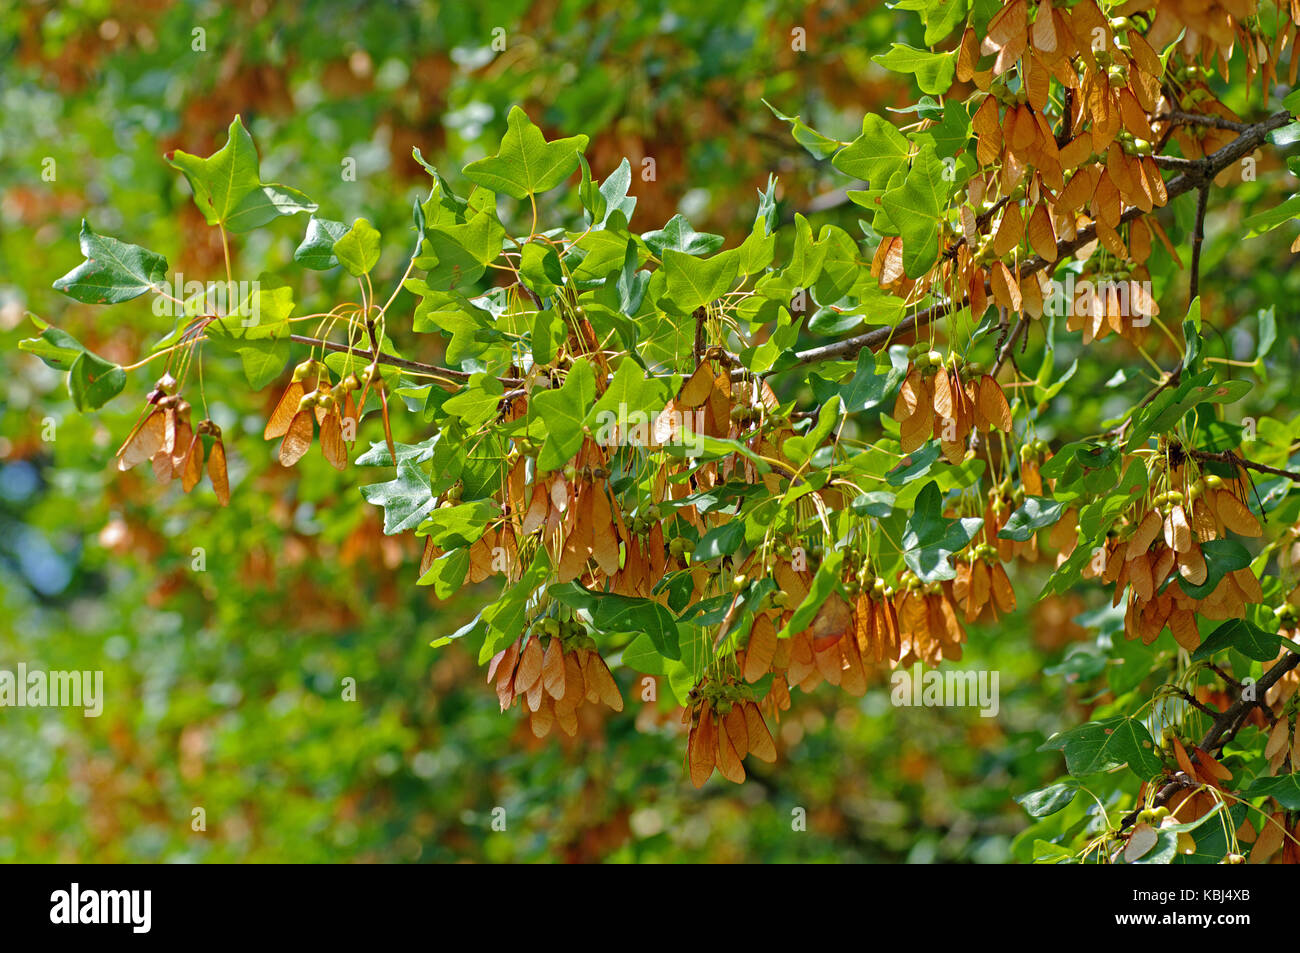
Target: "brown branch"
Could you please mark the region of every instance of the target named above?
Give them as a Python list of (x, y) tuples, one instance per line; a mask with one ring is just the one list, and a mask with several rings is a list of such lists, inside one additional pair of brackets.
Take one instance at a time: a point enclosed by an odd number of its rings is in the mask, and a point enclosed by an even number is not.
[[(1269, 133), (1291, 122), (1290, 112), (1281, 111), (1246, 127), (1237, 138), (1210, 155), (1194, 161), (1166, 184), (1167, 202), (1185, 193), (1208, 183), (1220, 172), (1261, 145)], [(796, 353), (797, 363), (786, 368), (829, 360), (852, 360), (864, 348), (877, 350), (896, 337), (921, 329), (965, 304), (964, 298), (956, 302), (941, 301), (905, 319), (893, 326), (877, 328), (859, 335)], [(1037, 273), (1095, 240), (1097, 231), (1094, 224), (1078, 231), (1074, 239), (1057, 243), (1057, 256), (1051, 262), (1035, 255), (1020, 266), (1020, 277)], [(1131, 222), (1146, 213), (1134, 205), (1121, 215), (1121, 224)]]
[(1204, 224), (1207, 207), (1209, 191), (1209, 182), (1198, 188), (1198, 195), (1194, 230), (1192, 240), (1192, 245), (1190, 271), (1189, 303), (1197, 298), (1199, 293), (1199, 280), (1201, 251), (1204, 238)]
[[(425, 374), (445, 376), (457, 380), (468, 381), (472, 373), (406, 359), (386, 354), (381, 352), (378, 357), (378, 363)], [(289, 339), (296, 343), (318, 346), (333, 352), (350, 353), (360, 360), (369, 361), (375, 359), (373, 351), (350, 348), (346, 345), (307, 336), (294, 334)], [(520, 379), (503, 377), (498, 379), (503, 385), (517, 386), (523, 383)]]
[(1231, 726), (1233, 735), (1249, 714), (1250, 710), (1257, 705), (1262, 705), (1267, 690), (1300, 663), (1300, 654), (1293, 651), (1283, 660), (1274, 664), (1258, 681), (1251, 685), (1252, 697), (1248, 699), (1243, 694), (1217, 717), (1201, 741), (1199, 747), (1207, 752), (1212, 752), (1232, 738), (1224, 736)]
[(1252, 127), (1248, 124), (1225, 119), (1221, 117), (1202, 114), (1191, 113), (1179, 110), (1171, 111), (1154, 117), (1157, 122), (1168, 122), (1187, 125), (1198, 125), (1239, 132), (1245, 132)]
[(705, 325), (707, 318), (707, 310), (705, 306), (700, 306), (694, 311), (693, 316), (695, 323), (693, 355), (694, 354), (694, 366), (698, 367), (704, 359), (705, 345)]
[[(1262, 705), (1268, 689), (1300, 663), (1300, 653), (1292, 652), (1285, 659), (1276, 663), (1251, 686), (1252, 695), (1248, 700), (1243, 694), (1225, 710), (1214, 717), (1213, 723), (1201, 740), (1199, 746), (1205, 752), (1212, 753), (1232, 739), (1255, 706)], [(1181, 770), (1158, 791), (1152, 800), (1152, 808), (1163, 806), (1180, 790), (1196, 786)], [(1121, 821), (1120, 830), (1125, 829), (1135, 821), (1140, 811), (1135, 810)]]
[(1285, 477), (1294, 482), (1300, 483), (1300, 473), (1274, 467), (1249, 460), (1231, 451), (1211, 452), (1188, 448), (1183, 448), (1187, 455), (1199, 460), (1214, 461), (1232, 464), (1240, 468), (1248, 469), (1272, 475)]

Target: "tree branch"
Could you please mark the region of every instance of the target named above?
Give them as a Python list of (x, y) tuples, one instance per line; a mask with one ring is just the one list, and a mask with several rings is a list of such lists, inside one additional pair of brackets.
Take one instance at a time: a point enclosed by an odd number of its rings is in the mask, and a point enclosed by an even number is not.
[(1195, 225), (1192, 240), (1192, 245), (1190, 271), (1189, 303), (1197, 298), (1199, 294), (1199, 278), (1201, 251), (1204, 238), (1204, 222), (1207, 209), (1209, 186), (1208, 182), (1199, 188), (1198, 193)]
[(1248, 460), (1232, 451), (1211, 452), (1187, 448), (1183, 448), (1186, 454), (1196, 459), (1220, 462), (1232, 464), (1238, 467), (1252, 470), (1272, 475), (1285, 477), (1294, 482), (1300, 483), (1300, 473), (1278, 468)]
[[(1207, 753), (1211, 753), (1231, 739), (1254, 707), (1263, 703), (1267, 690), (1300, 663), (1300, 654), (1293, 651), (1283, 660), (1275, 664), (1252, 685), (1252, 696), (1248, 699), (1243, 695), (1213, 719), (1213, 723), (1200, 742), (1199, 747)], [(1195, 785), (1180, 771), (1175, 777), (1162, 786), (1152, 800), (1152, 807), (1160, 807), (1167, 803), (1178, 791)], [(1126, 828), (1136, 820), (1139, 811), (1135, 810), (1121, 821), (1120, 830)]]
[[(1210, 155), (1183, 166), (1184, 170), (1166, 183), (1167, 202), (1187, 192), (1209, 183), (1218, 173), (1254, 150), (1263, 142), (1269, 133), (1291, 122), (1292, 116), (1288, 111), (1280, 111), (1263, 120), (1244, 127), (1237, 138)], [(850, 338), (798, 352), (796, 366), (837, 359), (852, 360), (864, 348), (877, 350), (896, 337), (921, 329), (934, 321), (963, 306), (967, 302), (964, 298), (956, 302), (941, 301), (901, 321), (896, 325), (878, 328)], [(1020, 277), (1037, 273), (1088, 244), (1096, 239), (1096, 225), (1089, 225), (1078, 232), (1074, 239), (1057, 243), (1056, 259), (1050, 262), (1038, 256), (1026, 260), (1020, 267)], [(1121, 215), (1121, 224), (1133, 221), (1146, 213), (1134, 205)]]
[[(468, 381), (472, 374), (468, 372), (406, 359), (382, 353), (378, 355), (378, 363), (426, 374), (443, 376), (462, 381)], [(351, 353), (356, 358), (367, 361), (375, 360), (373, 351), (350, 348), (346, 345), (307, 336), (294, 334), (289, 339), (296, 343), (318, 346), (333, 352)], [(503, 377), (498, 379), (503, 385), (518, 386), (524, 382), (520, 379)]]

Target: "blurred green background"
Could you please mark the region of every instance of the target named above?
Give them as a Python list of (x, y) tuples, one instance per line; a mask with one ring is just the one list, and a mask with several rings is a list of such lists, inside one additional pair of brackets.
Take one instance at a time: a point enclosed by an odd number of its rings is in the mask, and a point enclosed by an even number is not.
[[(460, 165), (495, 150), (510, 105), (522, 104), (549, 136), (588, 133), (593, 174), (603, 179), (623, 159), (655, 158), (657, 180), (634, 183), (637, 230), (657, 228), (679, 209), (698, 227), (734, 236), (752, 222), (756, 189), (780, 175), (783, 215), (802, 210), (857, 231), (854, 211), (835, 197), (847, 182), (800, 148), (760, 100), (849, 139), (866, 113), (915, 101), (915, 90), (869, 61), (893, 40), (922, 45), (916, 17), (878, 3), (699, 0), (659, 3), (202, 3), (165, 0), (23, 4), (0, 13), (0, 557), (0, 667), (104, 670), (106, 701), (102, 718), (71, 710), (0, 709), (0, 861), (1007, 861), (1029, 820), (1013, 799), (1059, 774), (1059, 755), (1034, 751), (1048, 733), (1083, 720), (1087, 707), (1062, 674), (1045, 673), (1084, 632), (1070, 620), (1092, 605), (1077, 599), (1033, 603), (1034, 579), (1019, 589), (1023, 610), (995, 627), (973, 628), (964, 667), (1001, 672), (1001, 712), (987, 720), (974, 709), (895, 709), (883, 681), (859, 700), (825, 686), (782, 717), (775, 766), (750, 763), (750, 781), (692, 789), (681, 767), (685, 741), (670, 702), (643, 703), (633, 673), (614, 667), (629, 705), (578, 737), (535, 742), (515, 710), (504, 715), (467, 650), (428, 646), (472, 616), (475, 592), (443, 607), (416, 585), (418, 552), (410, 537), (389, 538), (356, 488), (381, 472), (336, 474), (314, 453), (292, 472), (276, 464), (260, 432), (279, 389), (250, 394), (236, 363), (207, 362), (206, 393), (231, 455), (232, 504), (221, 510), (206, 483), (190, 497), (139, 472), (118, 474), (110, 464), (153, 379), (135, 372), (124, 396), (100, 413), (76, 415), (60, 376), (14, 346), (34, 332), (25, 311), (54, 322), (106, 357), (128, 364), (171, 327), (143, 298), (108, 310), (78, 304), (51, 291), (51, 282), (78, 262), (76, 237), (83, 215), (96, 231), (155, 249), (188, 278), (216, 277), (222, 249), (161, 154), (177, 146), (204, 156), (221, 145), (232, 115), (242, 113), (262, 153), (264, 178), (305, 190), (331, 219), (365, 216), (390, 235), (406, 235), (412, 198), (427, 192), (427, 176), (409, 156), (415, 145), (457, 185)], [(235, 245), (237, 276), (285, 270), (306, 222), (302, 216), (284, 219)], [(1261, 270), (1242, 305), (1296, 293), (1294, 278)], [(404, 263), (405, 240), (388, 246), (378, 272), (391, 288)], [(331, 276), (302, 279), (299, 304), (330, 300)], [(1079, 370), (1080, 394), (1114, 373), (1101, 363)], [(1205, 267), (1220, 267), (1232, 241), (1211, 237)], [(419, 422), (396, 415), (396, 439), (415, 438)], [(1106, 416), (1099, 396), (1065, 415)], [(491, 829), (495, 807), (506, 808), (506, 831)], [(194, 808), (206, 811), (206, 831), (191, 830)], [(342, 699), (345, 678), (355, 679), (357, 701)]]

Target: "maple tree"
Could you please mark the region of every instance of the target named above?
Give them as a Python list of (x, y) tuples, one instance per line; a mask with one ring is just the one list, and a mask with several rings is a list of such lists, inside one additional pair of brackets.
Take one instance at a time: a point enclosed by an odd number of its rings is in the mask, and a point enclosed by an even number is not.
[[(1046, 741), (1064, 756), (1067, 776), (1021, 800), (1044, 834), (1035, 859), (1300, 861), (1300, 735), (1296, 730), (1300, 507), (1292, 494), (1294, 425), (1284, 420), (1235, 421), (1226, 409), (1248, 396), (1276, 330), (1262, 331), (1254, 365), (1209, 332), (1219, 319), (1202, 314), (1200, 251), (1212, 195), (1243, 186), (1242, 168), (1300, 109), (1295, 96), (1250, 122), (1224, 105), (1223, 86), (1257, 86), (1265, 106), (1277, 82), (1294, 82), (1300, 9), (1291, 4), (1135, 2), (918, 4), (929, 49), (897, 44), (875, 62), (915, 78), (922, 93), (906, 126), (868, 113), (855, 140), (840, 141), (774, 109), (804, 149), (864, 185), (845, 194), (860, 209), (862, 238), (798, 214), (782, 225), (775, 178), (760, 192), (751, 229), (736, 240), (696, 231), (682, 214), (649, 231), (633, 231), (636, 169), (626, 160), (602, 181), (591, 173), (584, 135), (550, 139), (516, 106), (496, 154), (464, 165), (460, 190), (415, 151), (431, 180), (406, 237), (383, 236), (368, 220), (336, 221), (298, 190), (262, 180), (255, 146), (239, 116), (213, 155), (168, 154), (224, 251), (226, 295), (167, 288), (163, 256), (82, 225), (80, 262), (54, 286), (84, 304), (116, 304), (154, 293), (176, 326), (133, 365), (116, 365), (51, 325), (20, 346), (64, 372), (77, 408), (94, 411), (126, 390), (131, 371), (157, 380), (115, 458), (122, 471), (148, 462), (157, 478), (193, 491), (206, 471), (220, 504), (249, 489), (229, 483), (222, 431), (207, 413), (202, 362), (232, 354), (255, 390), (279, 385), (263, 431), (281, 465), (293, 467), (316, 445), (332, 467), (393, 470), (361, 486), (391, 535), (413, 533), (424, 548), (415, 582), (444, 599), (483, 583), (484, 608), (444, 639), (473, 645), (504, 710), (518, 703), (535, 735), (580, 733), (583, 702), (621, 711), (625, 700), (607, 662), (664, 681), (682, 709), (687, 777), (746, 780), (745, 758), (778, 759), (770, 726), (822, 681), (858, 697), (895, 669), (960, 661), (969, 623), (1016, 611), (1018, 582), (1040, 566), (1042, 595), (1104, 585), (1125, 611), (1111, 635), (1154, 648), (1120, 684), (1094, 719)], [(1052, 359), (1055, 336), (1078, 333), (1087, 348), (1130, 347), (1156, 371), (1151, 387), (1101, 433), (1040, 438), (1039, 418), (1071, 381)], [(355, 288), (330, 310), (299, 315), (283, 277), (235, 280), (228, 246), (241, 235), (291, 216), (308, 216), (294, 259), (308, 272), (342, 269)], [(1158, 214), (1188, 192), (1197, 197), (1186, 263)], [(376, 266), (389, 246), (412, 248), (394, 288), (375, 287)], [(1241, 226), (1261, 234), (1297, 217), (1294, 197)], [(393, 439), (391, 415), (413, 414), (430, 434), (415, 444)], [(442, 340), (441, 364), (406, 356), (422, 334)], [(1028, 373), (1018, 359), (1036, 332), (1045, 339), (1039, 371)], [(1093, 818), (1080, 792), (1112, 801)], [(1166, 369), (1151, 355), (1170, 345), (1178, 360)], [(357, 454), (363, 426), (380, 436)]]

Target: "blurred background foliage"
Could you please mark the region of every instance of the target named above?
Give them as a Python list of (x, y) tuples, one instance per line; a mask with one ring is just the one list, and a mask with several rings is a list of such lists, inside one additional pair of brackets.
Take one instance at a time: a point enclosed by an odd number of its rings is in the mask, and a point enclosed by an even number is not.
[[(232, 115), (242, 114), (262, 152), (264, 178), (305, 190), (331, 219), (365, 216), (391, 236), (406, 236), (412, 199), (428, 191), (415, 146), (458, 186), (460, 165), (496, 150), (510, 105), (522, 104), (549, 136), (588, 133), (593, 174), (654, 158), (655, 181), (634, 181), (637, 230), (655, 229), (680, 209), (696, 227), (735, 237), (753, 221), (756, 191), (777, 173), (784, 218), (798, 210), (860, 233), (840, 175), (805, 152), (760, 100), (841, 138), (853, 138), (863, 115), (915, 101), (909, 82), (869, 62), (892, 41), (922, 45), (919, 20), (880, 3), (699, 0), (635, 4), (596, 2), (375, 3), (310, 0), (294, 3), (88, 0), (10, 5), (0, 14), (0, 407), (0, 667), (104, 670), (106, 708), (97, 720), (74, 710), (0, 710), (0, 861), (1003, 861), (1028, 858), (1021, 837), (1030, 821), (1013, 799), (1060, 774), (1060, 755), (1035, 751), (1049, 733), (1084, 720), (1099, 696), (1076, 685), (1077, 667), (1052, 668), (1081, 639), (1105, 656), (1111, 643), (1071, 621), (1100, 602), (1100, 592), (1034, 602), (1039, 578), (1020, 586), (1022, 610), (997, 626), (974, 627), (963, 667), (1000, 672), (1001, 710), (893, 708), (883, 680), (860, 701), (826, 687), (796, 702), (779, 727), (777, 765), (750, 764), (751, 781), (738, 788), (716, 779), (696, 793), (682, 771), (684, 735), (670, 700), (642, 702), (642, 684), (614, 665), (628, 704), (623, 714), (585, 725), (577, 740), (534, 741), (515, 711), (504, 715), (467, 650), (428, 646), (472, 615), (476, 592), (442, 607), (417, 586), (414, 539), (383, 537), (379, 515), (356, 491), (372, 474), (335, 473), (314, 453), (291, 472), (276, 464), (260, 433), (279, 388), (250, 394), (236, 363), (207, 361), (205, 392), (232, 456), (232, 505), (220, 509), (206, 484), (192, 496), (109, 466), (152, 380), (143, 370), (104, 413), (76, 415), (59, 376), (14, 346), (32, 333), (27, 310), (54, 322), (109, 359), (129, 364), (171, 326), (142, 299), (107, 310), (76, 304), (49, 286), (75, 263), (79, 224), (160, 251), (187, 279), (216, 277), (222, 248), (161, 154), (178, 146), (203, 156), (220, 146)], [(1278, 189), (1277, 157), (1264, 153), (1257, 186), (1211, 215), (1204, 257), (1208, 306), (1248, 315), (1241, 351), (1253, 352), (1254, 310), (1297, 301), (1297, 272), (1261, 264), (1284, 260), (1289, 235), (1242, 245), (1230, 226)], [(1040, 437), (1086, 433), (1142, 395), (1143, 381), (1113, 382), (1137, 357), (1118, 342), (1088, 355), (1040, 423)], [(285, 269), (305, 221), (289, 217), (235, 245), (237, 278)], [(300, 307), (331, 299), (333, 276), (308, 276), (296, 294)], [(378, 273), (395, 282), (407, 252), (405, 237), (388, 242)], [(1192, 210), (1182, 199), (1166, 215), (1172, 240), (1184, 248)], [(543, 215), (574, 216), (572, 192), (557, 189)], [(1077, 334), (1055, 342), (1058, 370), (1079, 356)], [(396, 439), (419, 439), (419, 420), (395, 415)], [(1289, 381), (1281, 374), (1260, 406), (1285, 402)], [(1272, 360), (1294, 362), (1295, 341), (1286, 339)], [(435, 360), (436, 339), (403, 352)], [(1041, 335), (1022, 359), (1030, 369), (1041, 361)], [(1182, 287), (1161, 298), (1163, 308), (1185, 305)], [(495, 807), (506, 808), (507, 831), (491, 830)], [(191, 830), (193, 808), (205, 809), (207, 831)], [(342, 699), (346, 678), (356, 679), (356, 702)], [(1154, 275), (1159, 294), (1178, 270)]]

